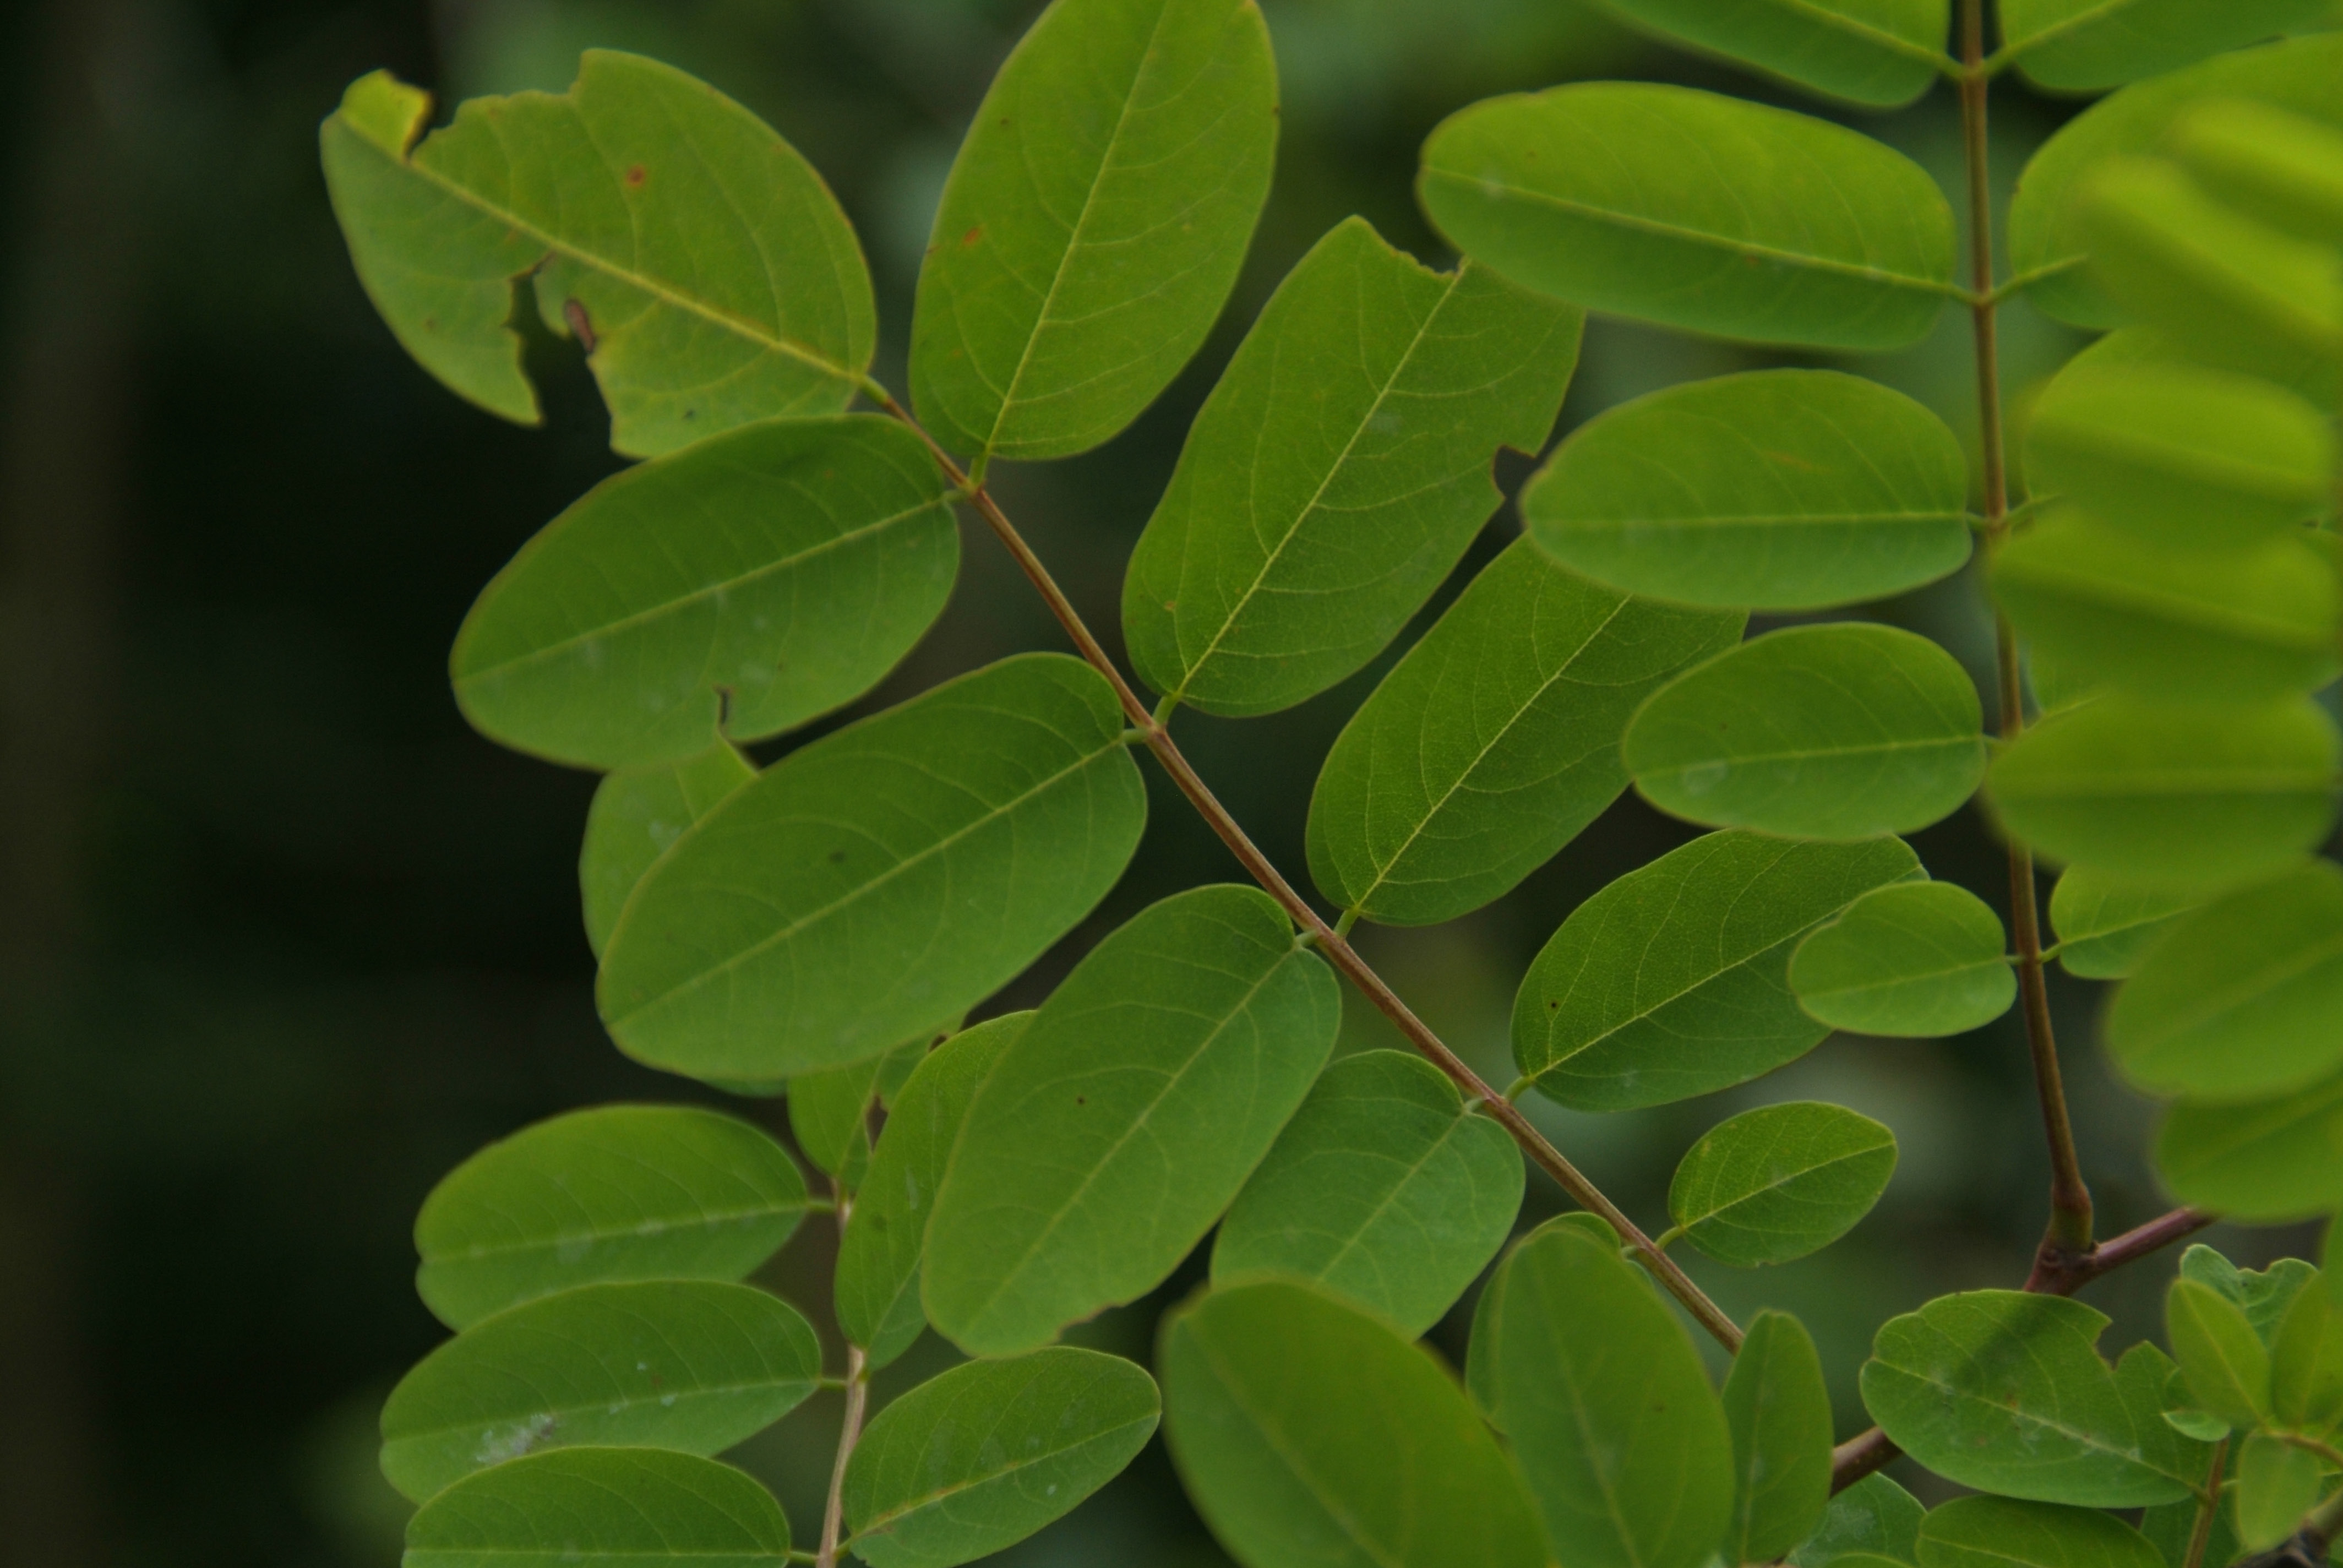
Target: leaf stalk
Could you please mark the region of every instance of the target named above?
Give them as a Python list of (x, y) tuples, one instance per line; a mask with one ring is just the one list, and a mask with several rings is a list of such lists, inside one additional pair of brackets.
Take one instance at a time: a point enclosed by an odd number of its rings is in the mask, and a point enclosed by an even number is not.
[[(867, 1408), (869, 1372), (866, 1352), (850, 1342), (847, 1347), (842, 1422), (825, 1502), (820, 1547), (813, 1559), (816, 1568), (837, 1568), (841, 1536), (843, 1485), (851, 1456), (860, 1438)], [(851, 1219), (852, 1198), (840, 1185), (837, 1199), (838, 1225), (841, 1240)]]

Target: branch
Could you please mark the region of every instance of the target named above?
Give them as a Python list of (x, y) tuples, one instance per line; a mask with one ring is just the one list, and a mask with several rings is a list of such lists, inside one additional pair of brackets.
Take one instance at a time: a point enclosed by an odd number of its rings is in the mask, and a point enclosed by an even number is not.
[(1371, 1003), (1393, 1022), (1416, 1049), (1487, 1111), (1575, 1202), (1604, 1218), (1623, 1239), (1628, 1250), (1727, 1351), (1738, 1351), (1741, 1329), (1614, 1202), (1549, 1141), (1506, 1097), (1483, 1081), (1438, 1037), (1287, 880), (1199, 777), (1162, 723), (1134, 691), (1041, 562), (980, 482), (972, 479), (882, 387), (867, 380), (862, 389), (880, 408), (920, 436), (934, 459), (1012, 556), (1083, 658), (1110, 682), (1128, 719), (1172, 779), (1245, 869)]

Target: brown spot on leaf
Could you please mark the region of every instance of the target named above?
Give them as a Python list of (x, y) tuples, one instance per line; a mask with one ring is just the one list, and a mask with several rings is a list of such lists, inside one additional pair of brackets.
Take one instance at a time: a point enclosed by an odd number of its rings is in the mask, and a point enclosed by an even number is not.
[(982, 226), (980, 224), (968, 229), (961, 238), (960, 242), (962, 248), (970, 248), (978, 244), (982, 235)]
[(598, 340), (586, 309), (580, 301), (574, 297), (565, 299), (562, 308), (563, 317), (571, 332), (587, 352), (590, 355), (596, 348)]
[(625, 182), (628, 186), (640, 187), (645, 182), (648, 175), (643, 165), (636, 164), (628, 167), (625, 175)]

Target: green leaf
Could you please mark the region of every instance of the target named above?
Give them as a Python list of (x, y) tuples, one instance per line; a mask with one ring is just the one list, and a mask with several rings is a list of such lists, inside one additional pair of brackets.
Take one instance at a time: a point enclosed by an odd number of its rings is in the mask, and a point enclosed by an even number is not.
[(1806, 1539), (1823, 1521), (1831, 1492), (1833, 1427), (1829, 1395), (1814, 1341), (1795, 1317), (1769, 1309), (1753, 1318), (1724, 1386), (1722, 1403), (1732, 1439), (1735, 1495), (1725, 1547), (1729, 1563), (1773, 1562)]
[(2059, 91), (2097, 92), (2168, 71), (2271, 37), (2322, 15), (2325, 0), (2226, 0), (2210, 7), (2197, 0), (2000, 0), (2001, 54), (2011, 56), (2033, 83)]
[(2026, 447), (2027, 480), (2037, 494), (2053, 495), (2151, 544), (2179, 548), (2237, 547), (2257, 542), (2317, 515), (2330, 503), (2337, 444), (2326, 418), (2301, 397), (2258, 378), (2185, 365), (2133, 362), (2111, 365), (2097, 354), (2073, 360), (2046, 388), (2031, 411)]
[(611, 773), (598, 787), (588, 812), (578, 868), (585, 923), (591, 949), (598, 958), (628, 896), (651, 865), (688, 829), (729, 794), (756, 776), (755, 767), (729, 743), (720, 743), (701, 755), (676, 764)]
[(992, 1019), (952, 1037), (920, 1062), (897, 1097), (882, 1131), (840, 1247), (834, 1283), (837, 1319), (842, 1334), (866, 1350), (871, 1367), (885, 1366), (910, 1347), (926, 1325), (919, 1293), (926, 1225), (969, 1104), (1001, 1054), (1034, 1015), (1028, 1010)]
[(2059, 944), (2059, 960), (2070, 974), (2087, 979), (2121, 979), (2132, 972), (2144, 952), (2182, 916), (2203, 901), (2193, 892), (2128, 884), (2087, 867), (2076, 867), (2059, 876), (2049, 902), (2050, 920)]
[(1921, 1504), (1892, 1479), (1875, 1473), (1833, 1496), (1819, 1531), (1785, 1560), (1790, 1568), (1829, 1568), (1835, 1563), (1849, 1568), (1874, 1568), (1859, 1561), (1865, 1556), (1916, 1568), (1919, 1534), (1925, 1513)]
[(2198, 1243), (2185, 1250), (2179, 1274), (2210, 1288), (2239, 1308), (2256, 1333), (2267, 1346), (2274, 1343), (2282, 1321), (2298, 1292), (2316, 1279), (2319, 1271), (2300, 1258), (2280, 1258), (2263, 1271), (2240, 1270), (2213, 1248)]
[(434, 1351), (397, 1384), (382, 1412), (382, 1472), (407, 1496), (421, 1501), (477, 1469), (556, 1446), (653, 1447), (711, 1456), (771, 1425), (811, 1393), (821, 1371), (821, 1346), (810, 1324), (794, 1308), (757, 1289), (712, 1282), (657, 1281), (589, 1285), (519, 1305), (484, 1320)]
[(2157, 1551), (2137, 1530), (2106, 1513), (2088, 1509), (1996, 1496), (1970, 1496), (1954, 1500), (1930, 1512), (1922, 1527), (1918, 1548), (1919, 1568), (2166, 1568)]
[(1227, 1207), (1310, 1090), (1339, 1030), (1341, 1001), (1333, 974), (1315, 954), (1297, 948), (1286, 915), (1267, 895), (1251, 888), (1207, 885), (1152, 904), (1102, 941), (1072, 971), (1005, 1051), (971, 1103), (930, 1221), (922, 1295), (930, 1322), (969, 1354), (1006, 1354), (1044, 1344), (1064, 1325), (1144, 1294), (1166, 1279)]
[(2239, 1543), (2251, 1552), (2274, 1547), (2293, 1534), (2319, 1499), (2324, 1476), (2317, 1456), (2271, 1435), (2258, 1432), (2247, 1435), (2240, 1451), (2233, 1503)]
[(2087, 328), (2103, 329), (2124, 324), (2124, 315), (2079, 263), (2087, 252), (2080, 187), (2110, 156), (2158, 151), (2187, 110), (2207, 99), (2244, 97), (2299, 113), (2331, 125), (2343, 125), (2343, 103), (2338, 103), (2332, 85), (2343, 70), (2343, 34), (2298, 38), (2224, 55), (2126, 88), (2070, 120), (2038, 150), (2021, 176), (2007, 214), (2007, 249), (2014, 274), (2035, 278), (2028, 290), (2029, 300), (2054, 318)]
[(1641, 1274), (1613, 1248), (1571, 1227), (1543, 1230), (1518, 1246), (1492, 1286), (1500, 1299), (1476, 1323), (1477, 1357), (1485, 1357), (1494, 1423), (1508, 1435), (1553, 1542), (1567, 1543), (1575, 1568), (1698, 1568), (1722, 1543), (1732, 1521), (1735, 1484), (1732, 1441), (1723, 1410), (1691, 1339)]
[(2156, 1141), (2155, 1159), (2167, 1187), (2182, 1201), (2247, 1223), (2308, 1220), (2343, 1205), (2343, 1073), (2318, 1084), (2247, 1104), (2178, 1104), (2170, 1111)]
[(526, 93), (465, 103), (450, 125), (415, 145), (430, 111), (429, 96), (378, 71), (356, 82), (320, 133), (327, 186), (362, 283), (403, 346), (453, 390), (501, 417), (533, 425), (539, 416), (510, 320), (516, 283), (530, 282), (548, 325), (580, 337), (612, 416), (612, 446), (627, 455), (655, 456), (753, 419), (840, 412), (855, 393), (874, 350), (875, 319), (870, 279), (853, 233), (820, 175), (767, 126), (715, 90), (667, 65), (629, 55), (589, 49), (568, 94)]
[(2279, 1424), (2313, 1434), (2331, 1433), (2343, 1424), (2343, 1308), (2328, 1292), (2313, 1283), (2296, 1292), (2278, 1325), (2271, 1347), (2272, 1413)]
[(1121, 598), (1124, 632), (1137, 672), (1159, 691), (1207, 712), (1248, 717), (1288, 708), (1336, 684), (1380, 652), (1447, 575), (1503, 498), (1490, 470), (1500, 446), (1534, 453), (1545, 443), (1574, 365), (1583, 315), (1467, 263), (1452, 275), (1431, 272), (1384, 243), (1363, 219), (1349, 219), (1324, 236), (1285, 279), (1256, 321), (1192, 427), (1170, 485), (1131, 557)]
[(2064, 1298), (2009, 1291), (1984, 1291), (1945, 1296), (1882, 1326), (1860, 1379), (1865, 1403), (1887, 1436), (1920, 1462), (1956, 1483), (2012, 1496), (2090, 1507), (2124, 1508), (2179, 1500), (2204, 1472), (2203, 1445), (2189, 1442), (2160, 1421), (2160, 1409), (2137, 1408), (2094, 1346), (2109, 1320), (2093, 1309)]
[(742, 1472), (704, 1458), (654, 1448), (556, 1449), (483, 1470), (437, 1494), (407, 1523), (403, 1568), (606, 1568), (691, 1562), (695, 1568), (784, 1568), (791, 1542), (787, 1518), (766, 1489)]
[(799, 1150), (820, 1171), (840, 1179), (850, 1190), (860, 1190), (870, 1153), (870, 1112), (914, 1071), (934, 1040), (924, 1034), (888, 1052), (841, 1067), (802, 1074), (788, 1081), (788, 1115)]
[(2127, 1079), (2152, 1093), (2221, 1101), (2246, 1101), (2306, 1086), (2343, 1067), (2343, 868), (2318, 859), (2273, 879), (2235, 891), (2177, 920), (2168, 935), (2146, 955), (2108, 1010), (2105, 1036), (2110, 1053)]
[(1086, 915), (1118, 879), (1145, 825), (1144, 787), (1121, 737), (1122, 714), (1105, 679), (1071, 657), (1026, 654), (978, 670), (792, 752), (733, 797), (647, 875), (612, 935), (597, 989), (605, 1025), (629, 1055), (670, 1070), (734, 1079), (789, 1076), (867, 1059), (960, 1015), (1014, 976)]
[(1693, 1246), (1717, 1261), (1743, 1268), (1783, 1262), (1815, 1252), (1845, 1234), (1876, 1203), (1897, 1163), (1897, 1142), (1888, 1128), (1841, 1106), (1801, 1101), (1743, 1111), (1709, 1131), (1686, 1152), (1672, 1181), (1668, 1200), (1671, 1217)]
[(1948, 29), (1947, 0), (1606, 0), (1611, 8), (1662, 35), (1757, 67), (1832, 96), (1873, 107), (1898, 107), (1922, 95), (1937, 77)]
[(2220, 191), (2226, 202), (2272, 226), (2302, 237), (2331, 244), (2343, 241), (2343, 134), (2329, 125), (2269, 105), (2241, 99), (2208, 102), (2191, 108), (2177, 121), (2167, 150), (2208, 188)]
[[(2165, 1568), (2187, 1568), (2198, 1520), (2199, 1502), (2194, 1497), (2182, 1502), (2155, 1506), (2144, 1511), (2139, 1523), (2140, 1533), (2160, 1552)], [(2233, 1530), (2233, 1509), (2217, 1505), (2198, 1568), (2234, 1563), (2244, 1554)], [(2236, 1456), (2235, 1444), (2226, 1456), (2225, 1470), (2233, 1477)], [(2208, 1470), (2199, 1480), (2218, 1485), (2224, 1478), (2212, 1473), (2208, 1460)]]
[(2165, 700), (2248, 700), (2316, 689), (2331, 680), (2336, 668), (2337, 576), (2332, 555), (2291, 530), (2248, 546), (2183, 548), (2151, 544), (2088, 516), (2066, 512), (2040, 520), (1996, 552), (1992, 571), (1993, 592), (2021, 636), (2059, 667), (2097, 688), (2118, 688)]
[(2172, 1282), (2166, 1305), (2167, 1335), (2196, 1404), (2235, 1428), (2250, 1429), (2268, 1422), (2272, 1378), (2268, 1352), (2239, 1308), (2207, 1285), (2182, 1277)]
[(1880, 888), (1857, 900), (1835, 920), (1806, 936), (1792, 957), (1788, 976), (1801, 1005), (1809, 1014), (1836, 1029), (1891, 1037), (1938, 1037), (1966, 1032), (2003, 1015), (2016, 999), (2016, 976), (2006, 958), (2002, 923), (1987, 905), (1958, 885), (1929, 881)]
[(1534, 960), (1516, 996), (1512, 1026), (1516, 1063), (1546, 1096), (1581, 1110), (1620, 1110), (1681, 1100), (1748, 1081), (1805, 1054), (1829, 1031), (1798, 1007), (1786, 979), (1791, 951), (1801, 934), (1869, 890), (1923, 874), (1909, 847), (1892, 839), (1843, 845), (1783, 841), (1741, 831), (1708, 834), (1619, 879), (1575, 909)]
[(842, 1496), (853, 1553), (876, 1568), (946, 1568), (1001, 1551), (1064, 1514), (1122, 1471), (1153, 1434), (1161, 1410), (1158, 1392), (1149, 1374), (1127, 1360), (1091, 1351), (1058, 1346), (1013, 1360), (980, 1362), (957, 1366), (912, 1390), (881, 1411), (859, 1442), (847, 1469)]
[(1377, 1318), (1294, 1282), (1269, 1280), (1214, 1289), (1164, 1318), (1157, 1360), (1164, 1379), (1166, 1437), (1190, 1497), (1221, 1543), (1248, 1568), (1541, 1568), (1549, 1557), (1517, 1473), (1445, 1369)]
[(2248, 880), (2284, 869), (2325, 838), (2334, 821), (2338, 747), (2334, 723), (2307, 697), (2247, 705), (2165, 706), (2112, 694), (2045, 718), (1995, 760), (1988, 791), (2003, 827), (2051, 859), (2087, 864), (2117, 879), (2172, 887)]
[(540, 532), (483, 590), (457, 638), (450, 663), (459, 707), (480, 732), (518, 749), (578, 766), (613, 769), (679, 762), (704, 753), (720, 737), (749, 742), (799, 726), (863, 694), (897, 663), (940, 613), (952, 585), (960, 549), (946, 483), (915, 435), (893, 420), (863, 415), (753, 424), (607, 478)]
[(1307, 826), (1312, 873), (1330, 901), (1386, 924), (1444, 922), (1498, 898), (1571, 840), (1616, 799), (1628, 781), (1617, 748), (1628, 719), (1644, 698), (1683, 668), (1737, 642), (1745, 618), (1740, 614), (1683, 608), (1615, 594), (1554, 563), (1526, 540), (1517, 540), (1487, 567), (1378, 687), (1336, 739), (1313, 789)]
[(1425, 142), (1417, 191), (1435, 227), (1464, 254), (1520, 282), (1587, 307), (1725, 337), (1834, 348), (1887, 349), (1916, 342), (1926, 334), (1954, 287), (1955, 231), (1950, 208), (1931, 177), (1913, 161), (1865, 136), (1817, 119), (1680, 86), (1594, 82), (1492, 98), (1450, 116)]
[(1292, 1274), (1381, 1314), (1407, 1335), (1421, 1335), (1438, 1322), (1504, 1242), (1520, 1206), (1524, 1177), (1519, 1149), (1498, 1122), (1466, 1107), (1454, 1084), (1433, 1064), (1403, 1051), (1376, 1050), (1342, 1059), (1326, 1070), (1240, 1193), (1219, 1230), (1210, 1267), (1216, 1282), (1262, 1271)]
[(946, 183), (919, 282), (910, 360), (914, 404), (923, 423), (944, 445), (971, 456), (1041, 458), (1081, 453), (1113, 437), (1153, 400), (1201, 346), (1232, 287), (1270, 183), (1277, 128), (1276, 77), (1266, 26), (1250, 0), (1055, 0), (1010, 56), (983, 99)]
[(1893, 627), (1851, 622), (1785, 628), (1750, 640), (1687, 672), (1646, 700), (1627, 729), (1622, 754), (1641, 794), (1663, 810), (1710, 826), (1747, 828), (1785, 836), (1849, 840), (1923, 829), (1956, 810), (1975, 789), (1986, 766), (1980, 706), (1972, 680), (1952, 657), (1926, 638)]
[(418, 1294), (442, 1322), (458, 1330), (507, 1307), (570, 1287), (604, 1281), (649, 1279), (739, 1280), (779, 1249), (800, 1222), (808, 1201), (803, 1177), (789, 1155), (760, 1131), (733, 1118), (689, 1107), (612, 1106), (574, 1112), (536, 1124), (480, 1151), (444, 1178), (427, 1197), (416, 1223)]
[(1668, 387), (1607, 411), (1578, 428), (1524, 490), (1521, 508), (1533, 538), (1561, 561), (1621, 590), (1705, 606), (1792, 611), (1849, 604), (1898, 593), (1956, 571), (1970, 557), (1966, 461), (1953, 433), (1926, 407), (1878, 383), (1836, 372), (1788, 369), (1750, 372)]

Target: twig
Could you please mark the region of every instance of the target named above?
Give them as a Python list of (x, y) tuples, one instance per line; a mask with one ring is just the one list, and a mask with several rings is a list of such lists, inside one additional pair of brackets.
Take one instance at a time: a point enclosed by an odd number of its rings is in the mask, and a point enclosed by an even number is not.
[(2217, 1513), (2230, 1439), (2225, 1435), (2216, 1445), (2209, 1467), (2205, 1489), (2202, 1493), (2183, 1568), (2204, 1568), (2204, 1561)]
[[(866, 1410), (869, 1382), (865, 1350), (850, 1343), (847, 1346), (842, 1422), (825, 1503), (820, 1547), (814, 1560), (817, 1568), (836, 1568), (841, 1534), (843, 1486), (850, 1458), (859, 1441)], [(840, 1184), (837, 1190), (837, 1217), (841, 1240), (850, 1219), (853, 1197)]]

